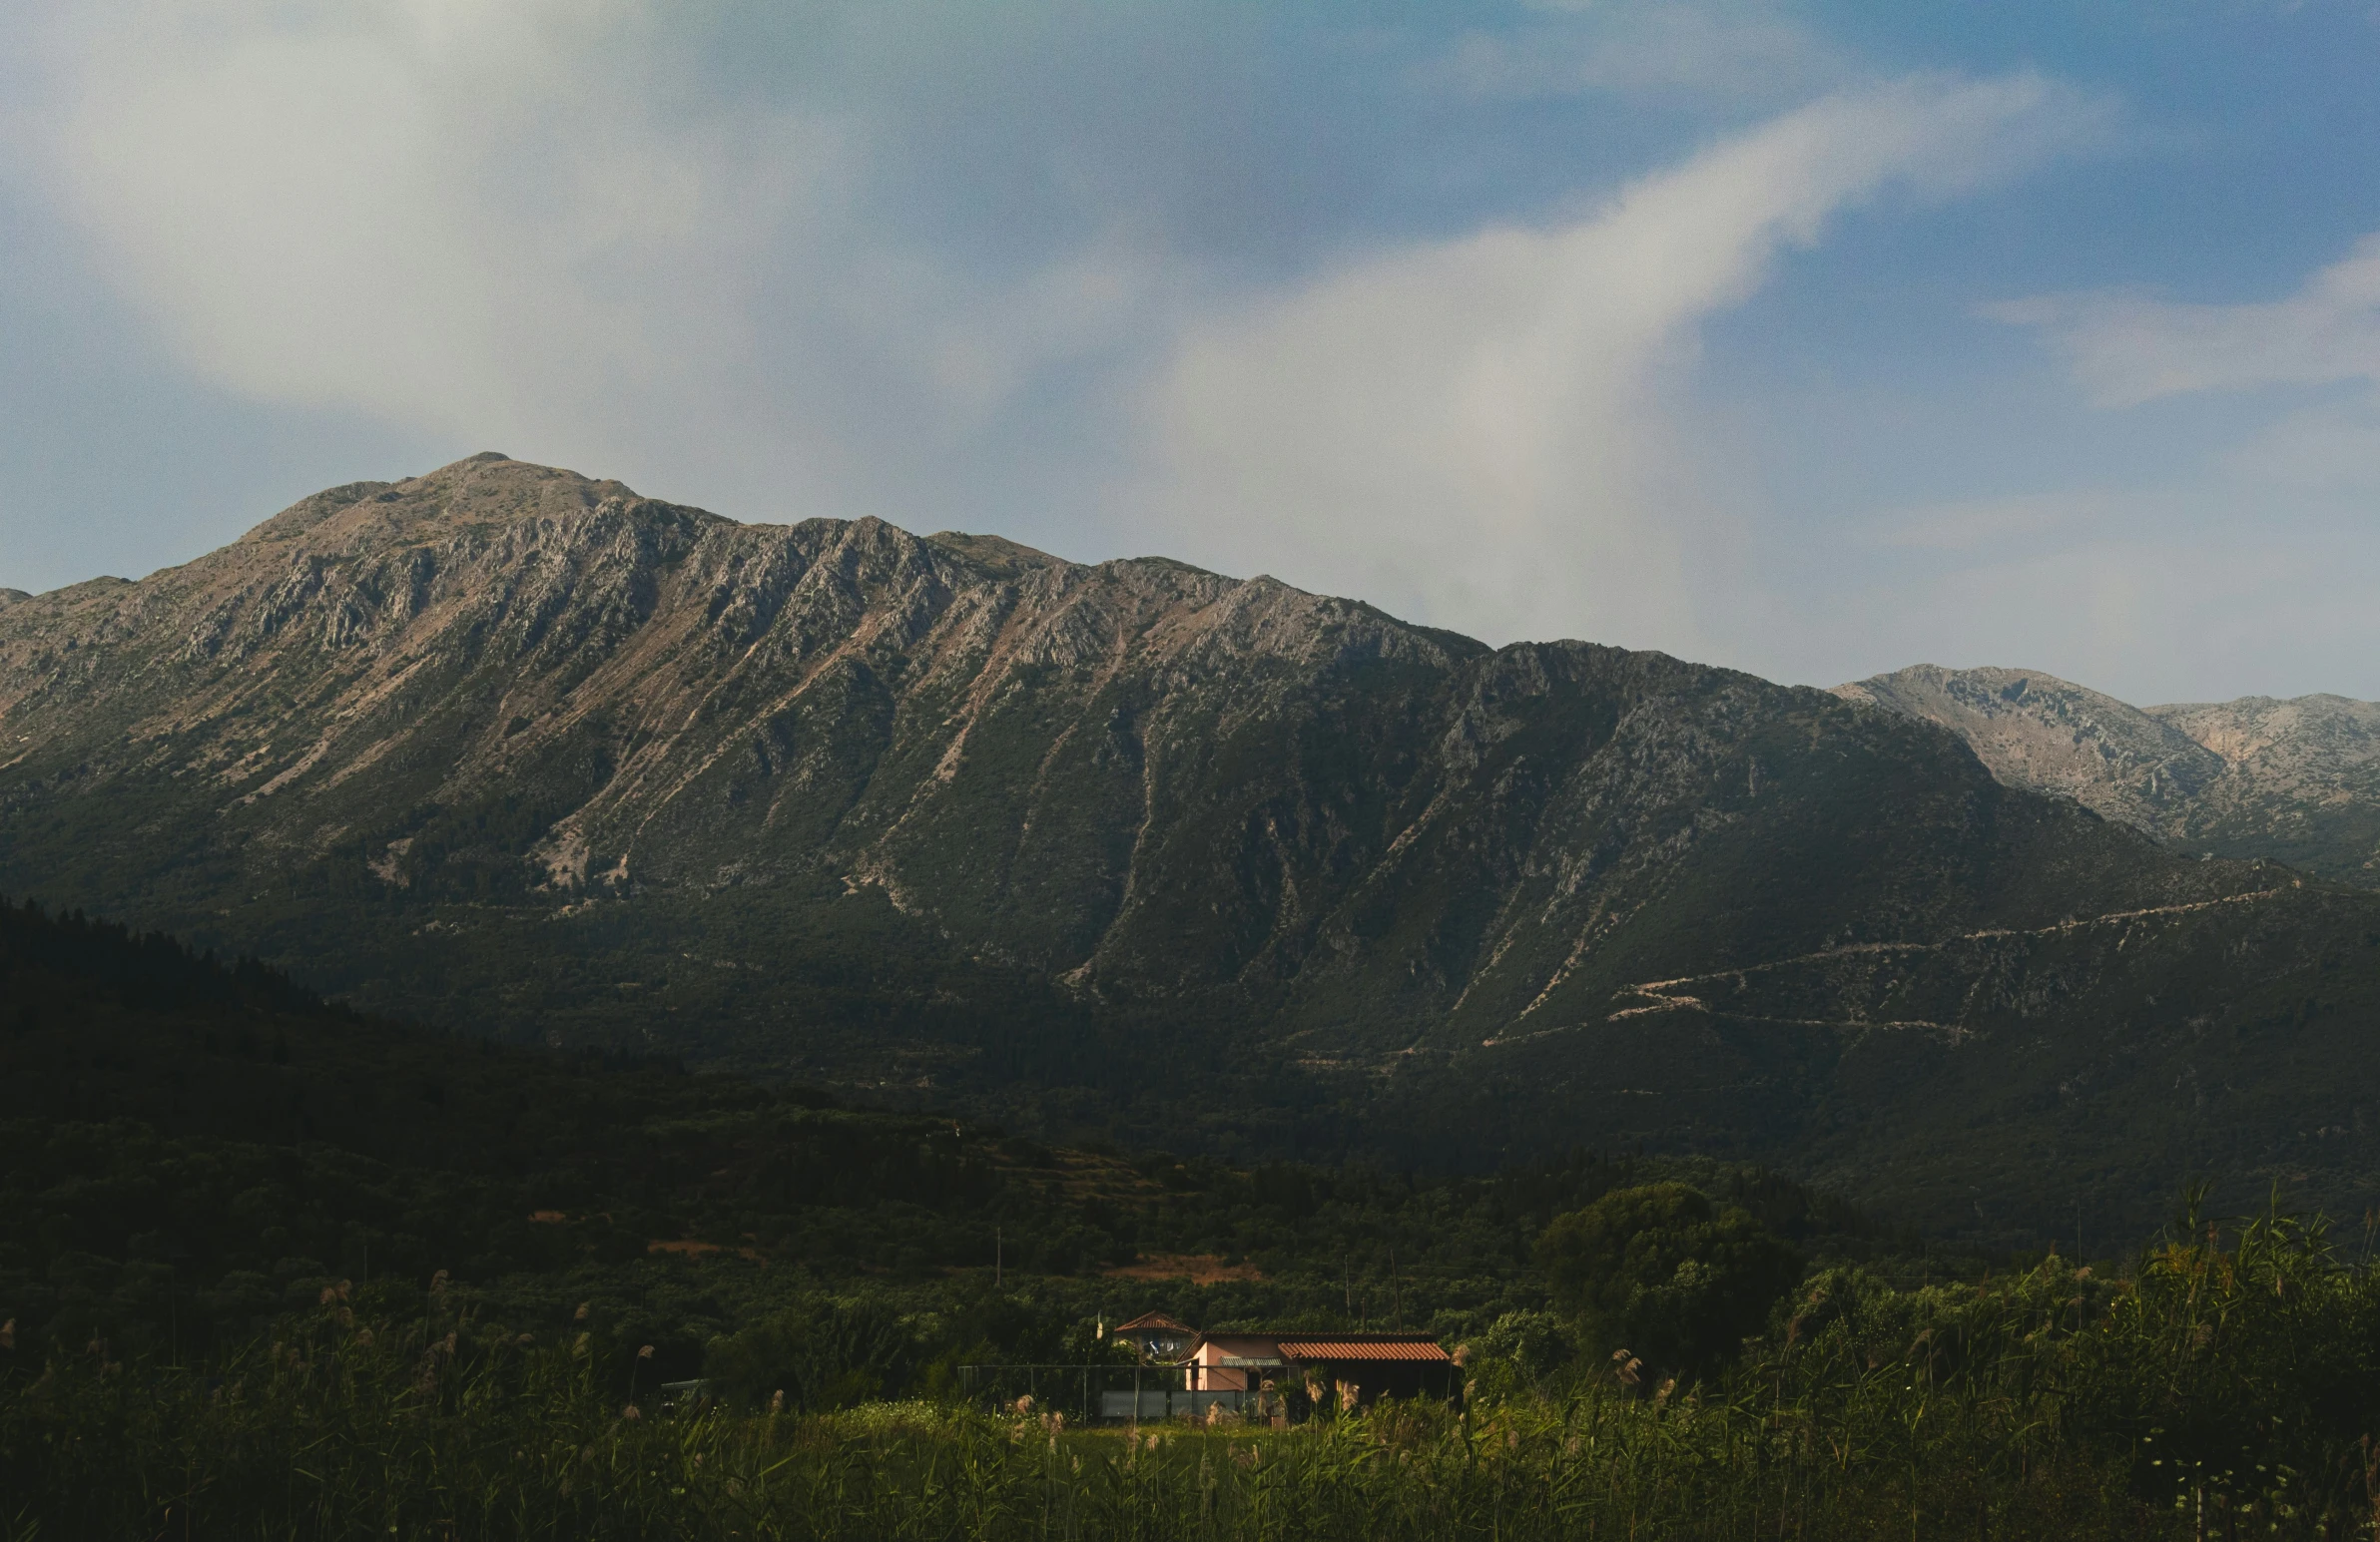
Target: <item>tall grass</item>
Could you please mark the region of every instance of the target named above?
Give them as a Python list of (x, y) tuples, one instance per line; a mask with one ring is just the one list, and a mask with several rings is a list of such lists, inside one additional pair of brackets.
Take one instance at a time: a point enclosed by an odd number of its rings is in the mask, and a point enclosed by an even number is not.
[(118, 1368), (62, 1369), (11, 1400), (4, 1441), (12, 1537), (532, 1538), (1316, 1538), (1787, 1537), (1989, 1535), (2182, 1535), (2178, 1522), (2127, 1494), (2120, 1474), (2074, 1453), (2049, 1452), (2028, 1467), (1973, 1459), (2007, 1434), (1958, 1407), (1931, 1414), (1888, 1398), (1822, 1410), (1740, 1397), (1654, 1402), (1600, 1391), (1555, 1401), (1526, 1397), (1469, 1416), (1422, 1404), (1293, 1429), (1066, 1430), (1051, 1420), (912, 1405), (798, 1418), (713, 1410), (631, 1416), (598, 1398), (567, 1350), (443, 1355), (434, 1342), (424, 1360), (447, 1375), (425, 1390), (402, 1357), (369, 1347), (286, 1344), (216, 1387), (193, 1375), (144, 1380)]
[(1510, 1364), (1480, 1364), (1466, 1408), (1404, 1403), (1282, 1430), (1230, 1426), (1079, 1430), (1039, 1414), (898, 1402), (804, 1417), (744, 1407), (634, 1405), (583, 1334), (527, 1338), (436, 1311), (412, 1323), (360, 1322), (334, 1297), (273, 1341), (203, 1372), (111, 1363), (104, 1348), (7, 1374), (0, 1392), (0, 1534), (10, 1538), (1043, 1538), (1519, 1539), (2372, 1536), (2380, 1471), (2380, 1298), (2372, 1271), (2335, 1260), (2320, 1229), (2270, 1215), (2224, 1240), (2190, 1225), (2118, 1282), (2057, 1262), (1990, 1284), (1893, 1292), (1850, 1271), (1808, 1280), (1729, 1377), (1689, 1388), (1586, 1361), (1538, 1382)]

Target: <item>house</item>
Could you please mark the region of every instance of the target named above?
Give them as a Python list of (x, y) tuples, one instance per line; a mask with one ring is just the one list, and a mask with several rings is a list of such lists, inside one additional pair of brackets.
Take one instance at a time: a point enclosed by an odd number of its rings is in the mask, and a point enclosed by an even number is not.
[(1191, 1389), (1201, 1391), (1255, 1392), (1267, 1381), (1284, 1381), (1290, 1364), (1281, 1352), (1279, 1335), (1266, 1333), (1220, 1332), (1201, 1336), (1186, 1361)]
[(1173, 1363), (1185, 1357), (1198, 1340), (1197, 1330), (1162, 1313), (1153, 1311), (1133, 1318), (1112, 1330), (1112, 1338), (1132, 1345), (1143, 1360), (1159, 1363)]
[(1455, 1399), (1462, 1381), (1454, 1360), (1430, 1334), (1417, 1332), (1318, 1333), (1309, 1331), (1223, 1330), (1203, 1334), (1162, 1314), (1150, 1313), (1117, 1326), (1112, 1336), (1135, 1346), (1143, 1363), (1132, 1371), (1130, 1389), (1108, 1380), (1098, 1400), (1098, 1416), (1111, 1419), (1200, 1418), (1219, 1408), (1241, 1417), (1279, 1421), (1364, 1408), (1383, 1397)]
[(1301, 1394), (1310, 1405), (1354, 1410), (1385, 1396), (1455, 1398), (1459, 1388), (1458, 1366), (1432, 1335), (1418, 1332), (1372, 1332), (1344, 1333), (1227, 1331), (1203, 1335), (1185, 1365), (1192, 1391), (1258, 1393), (1270, 1387), (1280, 1394)]

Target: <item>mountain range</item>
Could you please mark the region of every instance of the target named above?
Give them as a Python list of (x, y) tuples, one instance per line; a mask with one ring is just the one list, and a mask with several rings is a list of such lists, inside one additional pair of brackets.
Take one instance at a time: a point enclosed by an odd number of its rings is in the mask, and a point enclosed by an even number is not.
[[(2336, 1210), (2367, 1202), (2380, 1162), (2371, 1023), (2380, 998), (2380, 899), (2306, 851), (2346, 847), (2352, 820), (2282, 809), (2359, 786), (2347, 759), (2225, 738), (2253, 778), (2209, 771), (2188, 709), (2053, 708), (1962, 677), (1887, 677), (1833, 694), (1583, 642), (1487, 645), (1263, 578), (1235, 580), (1155, 557), (1080, 566), (984, 534), (913, 535), (875, 520), (749, 525), (491, 453), (406, 481), (353, 483), (309, 497), (217, 552), (135, 583), (101, 579), (0, 607), (0, 886), (263, 956), (367, 1009), (514, 1040), (670, 1052), (696, 1063), (1224, 1154), (1329, 1150), (1458, 1167), (1580, 1145), (1761, 1157), (1928, 1224), (1998, 1239), (2154, 1219), (2186, 1174), (2287, 1184)], [(2059, 739), (2058, 710), (2110, 726)]]
[(1923, 665), (1836, 688), (1839, 695), (1943, 726), (1964, 739), (1996, 776), (2008, 783), (2072, 797), (2108, 818), (2209, 856), (2271, 856), (2323, 877), (2380, 887), (2380, 705), (2329, 695), (2138, 708), (2044, 673), (2000, 668), (1949, 670)]

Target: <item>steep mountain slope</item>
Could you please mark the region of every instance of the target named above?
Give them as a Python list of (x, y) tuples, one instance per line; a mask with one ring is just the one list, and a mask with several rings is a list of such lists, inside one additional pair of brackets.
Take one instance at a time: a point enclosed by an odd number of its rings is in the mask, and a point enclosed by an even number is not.
[(1738, 675), (1573, 643), (1489, 649), (1266, 580), (1234, 581), (1157, 560), (1078, 567), (984, 538), (918, 539), (875, 522), (748, 527), (545, 468), (481, 457), (407, 484), (346, 486), (305, 501), (222, 552), (136, 585), (106, 579), (13, 607), (0, 629), (0, 726), (20, 749), (7, 765), (5, 881), (59, 886), (144, 919), (235, 921), (293, 883), (384, 910), (497, 900), (552, 911), (636, 894), (688, 905), (751, 890), (812, 904), (872, 893), (967, 950), (1121, 998), (1210, 997), (1357, 1051), (1489, 1036), (1643, 976), (1861, 938), (2046, 920), (2256, 886), (2245, 873), (2173, 866), (2114, 830), (1998, 789), (1943, 737)]
[(1515, 1041), (1485, 1054), (1469, 1089), (1476, 1127), (1525, 1148), (1570, 1129), (1623, 1129), (1657, 1147), (1769, 1150), (1800, 1174), (1945, 1229), (2008, 1242), (2076, 1222), (2138, 1232), (2162, 1222), (2185, 1177), (2216, 1179), (2218, 1203), (2245, 1209), (2270, 1185), (2333, 1214), (2363, 1214), (2380, 1197), (2380, 905), (2368, 894), (2285, 879), (2274, 889), (2018, 931), (1986, 929), (1929, 942), (1861, 944), (1638, 986), (1635, 1006), (1559, 1035)]
[(2100, 693), (2038, 672), (1993, 668), (1951, 670), (1922, 665), (1839, 687), (1837, 695), (1948, 728), (1965, 740), (1992, 772), (2005, 782), (2075, 798), (2105, 817), (2162, 836), (2226, 770), (2223, 759), (2175, 726)]
[(2178, 838), (2187, 844), (2226, 855), (2267, 854), (2317, 873), (2364, 885), (2380, 885), (2380, 705), (2325, 694), (2286, 700), (2246, 698), (2220, 704), (2162, 706), (2147, 710), (2224, 759), (2226, 771), (2191, 811)]
[[(1346, 602), (1152, 559), (1077, 566), (986, 536), (915, 537), (873, 520), (750, 527), (559, 471), (481, 455), (416, 480), (332, 488), (187, 567), (45, 594), (0, 611), (0, 885), (263, 953), (364, 1006), (507, 1036), (685, 1052), (703, 1062), (996, 1105), (1053, 1127), (1114, 1120), (1163, 1143), (1403, 1145), (1418, 1161), (1634, 1139), (1790, 1157), (1845, 1139), (1844, 1171), (1906, 1155), (1907, 1123), (1842, 1130), (1987, 1062), (1968, 1047), (2022, 1033), (2092, 1045), (2112, 1011), (2213, 942), (2230, 962), (2199, 1014), (2342, 955), (2380, 920), (2256, 863), (2184, 860), (2079, 806), (2006, 786), (1937, 726), (1673, 659), (1567, 642), (1492, 649)], [(1654, 984), (1722, 970), (1796, 981), (1790, 1007), (1677, 1006)], [(1877, 947), (1933, 949), (1922, 1010), (1831, 962)], [(2128, 911), (2217, 917), (2188, 928), (2133, 927), (2115, 951), (2070, 945), (2063, 927)], [(1880, 1032), (1926, 1074), (1847, 1082)], [(2021, 1054), (1991, 1073), (2041, 1099)], [(2361, 982), (2332, 992), (2350, 1013), (2373, 999)], [(2050, 938), (1962, 952), (1962, 937)]]
[(1840, 696), (1950, 728), (2006, 782), (2075, 798), (2104, 815), (2196, 852), (2232, 857), (2268, 856), (2341, 881), (2380, 886), (2380, 706), (2328, 695), (2137, 708), (2042, 673), (1994, 668), (1949, 670), (1923, 665), (1836, 688)]

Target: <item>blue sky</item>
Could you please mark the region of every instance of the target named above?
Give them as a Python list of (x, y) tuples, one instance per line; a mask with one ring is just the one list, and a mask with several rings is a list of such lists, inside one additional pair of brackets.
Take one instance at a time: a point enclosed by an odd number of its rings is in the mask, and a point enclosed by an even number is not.
[(2380, 696), (2380, 15), (2370, 3), (1572, 5), (740, 4), (725, 0), (55, 0), (0, 16), (0, 584), (36, 590), (188, 560), (322, 484), (414, 473), (482, 448), (559, 463), (747, 520), (877, 515), (914, 529), (994, 530), (1081, 560), (1156, 552), (1344, 594), (1493, 640), (1579, 635), (1822, 685), (1918, 661), (2044, 668), (2141, 703), (2321, 691)]

